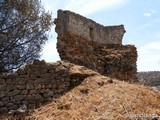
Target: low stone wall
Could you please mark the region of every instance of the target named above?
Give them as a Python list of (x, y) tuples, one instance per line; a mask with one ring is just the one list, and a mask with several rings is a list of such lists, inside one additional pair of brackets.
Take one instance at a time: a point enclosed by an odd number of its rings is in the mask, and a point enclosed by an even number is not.
[(137, 70), (136, 62), (137, 60), (137, 51), (135, 46), (133, 45), (120, 45), (110, 44), (108, 45), (95, 42), (86, 41), (84, 38), (77, 36), (73, 34), (65, 34), (66, 37), (58, 36), (58, 40), (57, 47), (60, 57), (63, 60), (67, 60), (71, 62), (76, 64), (85, 66), (102, 74), (108, 76), (122, 80), (129, 81), (137, 81), (137, 76), (136, 78)]
[(15, 110), (24, 104), (29, 108), (33, 108), (38, 107), (42, 104), (46, 102), (51, 100), (53, 98), (58, 98), (58, 97), (74, 87), (82, 82), (82, 80), (88, 76), (92, 75), (97, 74), (99, 74), (82, 66), (77, 66), (73, 64), (61, 61), (62, 62), (50, 63), (45, 63), (45, 61), (42, 61), (36, 60), (31, 63), (26, 65), (22, 68), (18, 69), (15, 73), (6, 75), (0, 75), (0, 113), (4, 113), (9, 111), (11, 110)]

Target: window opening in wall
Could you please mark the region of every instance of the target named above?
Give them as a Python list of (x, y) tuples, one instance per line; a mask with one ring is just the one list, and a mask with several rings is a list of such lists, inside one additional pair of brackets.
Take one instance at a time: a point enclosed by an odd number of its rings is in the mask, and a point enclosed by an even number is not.
[(93, 28), (91, 26), (89, 29), (90, 34), (90, 38), (93, 40), (94, 39), (94, 35)]

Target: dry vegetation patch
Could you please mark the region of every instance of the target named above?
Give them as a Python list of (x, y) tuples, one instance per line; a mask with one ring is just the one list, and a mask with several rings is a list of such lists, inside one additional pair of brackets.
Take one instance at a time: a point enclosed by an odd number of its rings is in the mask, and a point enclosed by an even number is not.
[[(155, 114), (160, 115), (160, 93), (153, 91), (150, 89), (146, 87), (139, 85), (134, 84), (130, 84), (126, 82), (114, 80), (110, 78), (99, 75), (94, 75), (84, 79), (84, 80), (81, 84), (70, 91), (58, 99), (53, 99), (53, 101), (39, 108), (29, 111), (27, 115), (23, 116), (23, 119), (44, 120), (80, 120), (129, 120), (133, 119), (137, 120), (142, 118), (130, 118), (126, 115), (141, 114)], [(152, 118), (144, 118), (142, 119), (144, 120), (149, 120)], [(12, 116), (13, 120), (14, 116)], [(22, 115), (21, 118), (22, 120)]]

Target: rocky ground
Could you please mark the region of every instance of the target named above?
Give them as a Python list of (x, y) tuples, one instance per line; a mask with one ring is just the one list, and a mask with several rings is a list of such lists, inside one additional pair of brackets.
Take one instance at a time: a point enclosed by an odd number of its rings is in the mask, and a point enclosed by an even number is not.
[(86, 68), (81, 70), (83, 68), (76, 65), (72, 68), (71, 74), (79, 75), (80, 76), (84, 74), (84, 72), (86, 76), (83, 80), (81, 84), (74, 88), (57, 98), (52, 99), (49, 103), (47, 103), (38, 108), (30, 110), (27, 110), (27, 112), (22, 114), (17, 113), (1, 115), (0, 119), (5, 120), (62, 120), (134, 120), (132, 119), (139, 120), (158, 120), (160, 115), (160, 92), (155, 90), (150, 87), (145, 86), (138, 83), (130, 83), (107, 77), (101, 75), (93, 71)]
[(148, 72), (138, 72), (138, 75), (137, 76), (140, 83), (140, 84), (151, 87), (152, 88), (160, 91), (160, 71), (152, 71)]

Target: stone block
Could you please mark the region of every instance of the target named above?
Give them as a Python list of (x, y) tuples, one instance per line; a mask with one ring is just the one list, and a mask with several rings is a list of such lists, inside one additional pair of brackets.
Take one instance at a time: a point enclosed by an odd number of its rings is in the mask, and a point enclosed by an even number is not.
[(41, 84), (38, 84), (38, 83), (34, 85), (35, 89), (36, 90), (40, 90), (42, 88)]
[(17, 73), (11, 73), (13, 74), (9, 74), (8, 77), (11, 79), (15, 79), (19, 76), (18, 75)]
[(4, 105), (4, 104), (1, 100), (0, 102), (0, 107), (3, 107)]
[(23, 78), (19, 78), (18, 80), (17, 78), (17, 84), (22, 85), (26, 84), (27, 81)]
[(16, 87), (13, 85), (7, 85), (6, 91), (11, 91), (15, 90)]
[(7, 85), (5, 84), (1, 85), (0, 86), (0, 91), (2, 91), (6, 90)]
[(9, 108), (11, 109), (9, 110), (14, 110), (18, 109), (18, 106), (15, 104), (11, 105)]
[(0, 113), (7, 113), (9, 110), (7, 107), (0, 107)]
[(36, 93), (36, 90), (29, 90), (29, 94), (32, 95)]
[(35, 100), (37, 100), (41, 101), (41, 97), (42, 99), (41, 95), (37, 94), (35, 96)]
[(54, 95), (54, 91), (49, 91), (48, 94), (48, 96), (52, 97)]
[(2, 98), (2, 101), (6, 101), (5, 102), (9, 100), (9, 98), (10, 97), (6, 96)]
[(28, 108), (33, 109), (35, 108), (35, 104), (28, 104)]
[(6, 82), (9, 86), (12, 82), (12, 79), (7, 79)]
[(28, 101), (23, 100), (22, 103), (22, 104), (27, 105), (28, 105)]
[(15, 90), (8, 92), (8, 94), (6, 95), (10, 96), (14, 96), (20, 93), (20, 90)]
[(22, 90), (26, 88), (26, 85), (19, 85), (15, 86), (18, 87), (16, 88)]
[(26, 89), (29, 90), (33, 89), (32, 90), (34, 89), (34, 85), (29, 83), (26, 84)]
[(25, 89), (21, 91), (22, 96), (23, 95), (27, 95), (28, 94), (28, 90), (25, 90)]
[(27, 95), (25, 98), (26, 101), (29, 101), (34, 99), (32, 95)]
[(26, 75), (26, 71), (25, 70), (20, 68), (20, 70), (19, 68), (16, 72), (19, 74), (17, 75)]
[(7, 95), (6, 91), (0, 91), (0, 98), (1, 98)]
[(2, 85), (6, 84), (5, 79), (0, 79), (0, 85)]
[(15, 101), (20, 101), (24, 99), (25, 97), (25, 95), (17, 95), (14, 97)]

